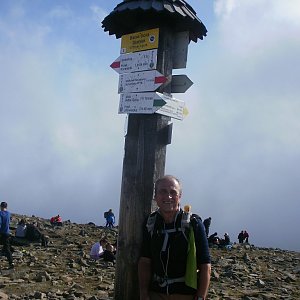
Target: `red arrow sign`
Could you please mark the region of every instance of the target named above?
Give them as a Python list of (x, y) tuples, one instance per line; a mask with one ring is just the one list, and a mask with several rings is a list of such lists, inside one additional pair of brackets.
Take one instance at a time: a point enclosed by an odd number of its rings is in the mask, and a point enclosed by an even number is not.
[(121, 62), (120, 60), (117, 60), (113, 62), (110, 66), (112, 68), (116, 70), (116, 71), (120, 68)]
[(143, 51), (131, 53), (121, 55), (110, 65), (112, 69), (113, 69), (120, 74), (141, 71), (153, 70), (156, 69), (157, 63), (157, 49)]
[(151, 70), (153, 71), (150, 71), (130, 73), (121, 74), (119, 78), (119, 84), (118, 93), (132, 93), (137, 92), (156, 91), (161, 85), (167, 81), (167, 78), (157, 71), (155, 70)]

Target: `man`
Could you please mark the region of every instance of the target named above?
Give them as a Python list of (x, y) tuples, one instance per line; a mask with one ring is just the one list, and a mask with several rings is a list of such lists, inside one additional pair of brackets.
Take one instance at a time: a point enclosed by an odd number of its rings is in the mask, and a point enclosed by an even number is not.
[(211, 217), (208, 218), (203, 221), (204, 228), (205, 227), (206, 234), (207, 238), (209, 234), (209, 230), (211, 223)]
[(11, 250), (10, 249), (10, 241), (9, 243), (10, 236), (10, 232), (9, 228), (10, 224), (10, 213), (7, 209), (7, 203), (5, 202), (1, 202), (0, 207), (1, 208), (0, 213), (0, 240), (3, 247), (2, 251), (5, 256), (6, 256), (9, 263), (9, 268), (14, 268), (14, 267)]
[(108, 243), (107, 239), (103, 238), (101, 238), (99, 242), (94, 243), (91, 249), (90, 253), (90, 257), (93, 259), (98, 260), (103, 254), (105, 248), (106, 250), (106, 246)]
[(178, 179), (170, 174), (157, 180), (155, 184), (155, 191), (154, 199), (157, 203), (158, 211), (150, 215), (155, 217), (155, 223), (153, 232), (149, 232), (149, 217), (144, 227), (142, 248), (138, 266), (138, 272), (140, 292), (140, 300), (184, 300), (205, 299), (207, 294), (210, 281), (211, 263), (206, 235), (204, 227), (200, 220), (196, 220), (193, 227), (195, 240), (197, 261), (198, 277), (197, 287), (193, 288), (185, 284), (185, 275), (187, 264), (188, 243), (185, 236), (184, 231), (177, 227), (182, 223), (184, 213), (179, 206), (182, 193), (181, 185)]
[(245, 243), (249, 243), (249, 234), (245, 229), (244, 231), (243, 238), (245, 241)]
[(238, 235), (238, 239), (240, 244), (242, 244), (244, 241), (244, 231), (242, 230)]
[(106, 223), (106, 227), (112, 228), (114, 227), (115, 219), (114, 212), (113, 214), (112, 209), (108, 209), (110, 210), (105, 213)]

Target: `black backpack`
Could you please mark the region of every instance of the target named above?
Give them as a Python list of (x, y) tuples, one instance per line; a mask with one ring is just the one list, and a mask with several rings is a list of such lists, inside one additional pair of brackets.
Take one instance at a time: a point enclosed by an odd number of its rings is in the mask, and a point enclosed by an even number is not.
[(28, 224), (26, 230), (26, 234), (25, 238), (30, 241), (40, 241), (40, 240), (42, 236), (41, 232), (32, 224)]

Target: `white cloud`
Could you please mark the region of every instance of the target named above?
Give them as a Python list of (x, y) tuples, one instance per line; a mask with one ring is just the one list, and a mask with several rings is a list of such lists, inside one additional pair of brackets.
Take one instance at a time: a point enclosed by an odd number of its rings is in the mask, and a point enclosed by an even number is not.
[[(189, 46), (188, 69), (183, 71), (195, 84), (184, 94), (175, 97), (185, 101), (190, 113), (183, 122), (174, 120), (172, 144), (168, 146), (166, 172), (177, 175), (184, 182), (184, 202), (192, 204), (194, 212), (198, 212), (201, 216), (212, 215), (215, 229), (233, 232), (249, 227), (254, 242), (264, 243), (266, 231), (261, 229), (266, 213), (270, 224), (276, 224), (279, 215), (294, 217), (298, 203), (295, 199), (299, 193), (298, 183), (300, 175), (296, 167), (299, 163), (300, 131), (299, 80), (300, 74), (299, 41), (295, 33), (299, 30), (298, 7), (295, 1), (287, 2), (259, 0), (228, 1), (218, 0), (216, 4), (216, 18), (205, 40)], [(36, 16), (28, 15), (27, 5), (14, 18), (0, 11), (0, 86), (1, 90), (0, 113), (0, 138), (2, 146), (0, 150), (0, 176), (1, 194), (8, 200), (13, 211), (47, 217), (60, 211), (63, 216), (78, 222), (101, 222), (101, 211), (111, 206), (118, 213), (124, 141), (123, 137), (124, 117), (117, 114), (119, 97), (117, 93), (118, 75), (108, 67), (119, 54), (119, 42), (101, 30), (100, 22), (107, 13), (101, 8), (89, 2), (84, 13), (81, 6), (71, 5), (65, 10), (55, 6), (49, 19), (49, 8), (41, 9)], [(271, 237), (270, 244), (280, 246), (275, 235)], [(287, 233), (287, 228), (285, 224), (279, 229)], [(257, 216), (257, 224), (253, 224), (253, 215)], [(292, 226), (296, 237), (298, 226)], [(288, 244), (296, 247), (292, 239)], [(30, 205), (22, 205), (26, 200)]]
[(108, 15), (108, 12), (106, 11), (101, 7), (95, 5), (91, 5), (93, 6), (90, 6), (90, 10), (92, 11), (93, 15), (93, 19), (97, 21), (98, 23), (104, 19), (104, 17)]
[(73, 16), (73, 13), (71, 9), (67, 6), (56, 6), (50, 10), (48, 14), (48, 15), (50, 18), (63, 19), (68, 19)]
[(300, 30), (300, 3), (296, 0), (285, 1), (277, 0), (246, 0), (242, 1), (232, 0), (217, 0), (215, 3), (215, 12), (220, 20), (220, 31), (223, 36), (223, 44), (237, 55), (260, 55), (261, 51), (268, 52), (277, 51), (277, 48), (284, 48), (287, 40), (299, 44), (299, 40), (295, 39)]
[(233, 0), (217, 0), (214, 2), (215, 14), (216, 12), (217, 16), (221, 16), (223, 18), (229, 18), (234, 9), (235, 9), (237, 5), (238, 7), (239, 1)]

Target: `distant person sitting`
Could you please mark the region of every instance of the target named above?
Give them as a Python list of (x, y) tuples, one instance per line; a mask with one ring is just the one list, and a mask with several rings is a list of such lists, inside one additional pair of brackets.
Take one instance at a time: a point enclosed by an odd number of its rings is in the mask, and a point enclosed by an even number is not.
[(20, 238), (25, 238), (26, 236), (27, 226), (24, 219), (21, 219), (17, 226), (15, 234), (15, 237)]
[(215, 244), (216, 239), (218, 239), (217, 232), (214, 233), (208, 237), (208, 242), (210, 248), (213, 244)]
[(228, 234), (229, 233), (225, 233), (224, 235), (224, 239), (225, 245), (229, 245), (231, 242), (230, 243), (230, 238)]
[(245, 243), (249, 243), (249, 235), (247, 231), (245, 230), (244, 229), (244, 233), (243, 237), (245, 241)]
[(227, 234), (229, 233), (225, 233), (224, 235), (224, 239), (221, 239), (220, 242), (220, 247), (225, 247), (231, 244), (229, 235)]
[(203, 224), (205, 228), (206, 235), (208, 238), (209, 233), (209, 229), (211, 224), (211, 217), (209, 217), (203, 221)]
[(241, 231), (238, 235), (238, 240), (240, 244), (244, 242), (244, 231)]
[(108, 209), (110, 210), (106, 212), (105, 211), (104, 216), (106, 220), (106, 227), (112, 228), (114, 227), (115, 219), (114, 212), (113, 214), (112, 209)]
[(113, 262), (115, 262), (116, 258), (114, 253), (114, 249), (113, 245), (112, 245), (108, 243), (106, 246), (106, 249), (104, 251), (103, 256), (102, 256), (104, 261)]
[(62, 226), (62, 219), (60, 215), (56, 215), (58, 216), (55, 216), (50, 219), (50, 223), (55, 226)]
[(90, 252), (90, 257), (93, 259), (97, 260), (102, 256), (104, 252), (104, 248), (105, 249), (108, 242), (105, 238), (101, 238), (99, 242), (97, 242), (94, 244), (93, 245)]
[(48, 237), (44, 235), (38, 227), (38, 226), (34, 221), (32, 224), (28, 224), (26, 229), (26, 233), (25, 237), (28, 241), (35, 242), (40, 242), (41, 244), (41, 246), (47, 247), (49, 242), (49, 241)]

